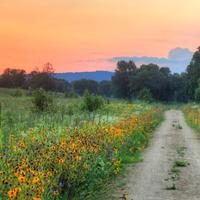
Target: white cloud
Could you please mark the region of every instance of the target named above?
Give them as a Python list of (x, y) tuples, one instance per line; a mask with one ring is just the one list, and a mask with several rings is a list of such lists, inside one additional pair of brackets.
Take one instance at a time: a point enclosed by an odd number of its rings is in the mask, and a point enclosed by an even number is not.
[(157, 64), (161, 66), (166, 66), (170, 68), (172, 72), (176, 72), (179, 73), (184, 72), (187, 66), (190, 62), (193, 54), (193, 52), (186, 48), (182, 48), (178, 47), (169, 51), (168, 57), (167, 58), (155, 57), (142, 56), (140, 57), (136, 56), (130, 57), (114, 57), (111, 59), (109, 60), (112, 62), (116, 62), (122, 60), (128, 61), (131, 60), (135, 62), (138, 65), (144, 64), (153, 63)]

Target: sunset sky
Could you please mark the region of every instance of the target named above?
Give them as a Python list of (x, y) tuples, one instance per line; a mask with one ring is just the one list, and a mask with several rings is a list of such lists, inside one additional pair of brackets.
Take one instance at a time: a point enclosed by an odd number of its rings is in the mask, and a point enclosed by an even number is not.
[(168, 57), (168, 52), (175, 47), (187, 48), (193, 52), (200, 44), (200, 11), (200, 0), (194, 0), (187, 1), (179, 0), (170, 0), (166, 1), (162, 0), (0, 0), (0, 73), (5, 67), (18, 68), (23, 68), (29, 71), (36, 67), (40, 67), (47, 62), (51, 62), (55, 68), (57, 72), (80, 71), (113, 70), (115, 66), (112, 57), (138, 57), (142, 56), (155, 57)]

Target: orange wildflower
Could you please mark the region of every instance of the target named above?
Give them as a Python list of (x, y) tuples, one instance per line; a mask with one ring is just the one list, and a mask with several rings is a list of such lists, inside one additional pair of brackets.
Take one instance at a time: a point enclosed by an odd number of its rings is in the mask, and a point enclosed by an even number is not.
[(38, 195), (37, 197), (33, 197), (32, 200), (41, 200), (41, 199)]
[(21, 183), (25, 183), (26, 182), (26, 178), (24, 176), (20, 175), (19, 177), (18, 175), (18, 179)]
[(8, 190), (8, 195), (10, 199), (12, 199), (16, 197), (17, 193), (15, 190), (10, 190), (9, 192)]
[(80, 161), (82, 159), (81, 156), (78, 155), (74, 158), (78, 161)]
[(119, 170), (117, 169), (112, 172), (117, 175), (119, 172)]
[(13, 190), (16, 192), (21, 192), (22, 189), (19, 187), (17, 187)]
[(60, 158), (59, 160), (58, 158), (58, 163), (61, 164), (64, 162), (64, 159)]
[(71, 146), (71, 148), (73, 151), (77, 149), (77, 145), (74, 143), (72, 143)]
[(37, 177), (34, 177), (32, 182), (35, 184), (36, 183), (40, 181), (41, 180)]

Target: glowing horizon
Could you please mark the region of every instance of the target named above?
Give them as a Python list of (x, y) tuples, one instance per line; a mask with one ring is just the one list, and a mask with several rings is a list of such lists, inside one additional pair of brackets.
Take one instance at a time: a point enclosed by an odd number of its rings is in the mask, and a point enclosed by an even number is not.
[(158, 0), (153, 0), (149, 1), (143, 0), (106, 0), (87, 0), (83, 1), (79, 0), (49, 0), (44, 2), (37, 0), (32, 1), (18, 0), (3, 0), (0, 4), (0, 51), (1, 55), (0, 64), (0, 72), (7, 67), (23, 68), (28, 71), (41, 66), (47, 62), (51, 62), (55, 68), (57, 72), (93, 71), (98, 70), (113, 70), (116, 65), (108, 60), (114, 57), (129, 56), (144, 56), (167, 57), (169, 50), (178, 47), (186, 47), (193, 51), (199, 46), (200, 27), (196, 26), (200, 23), (200, 17), (199, 12), (200, 4), (200, 0), (193, 0), (186, 2), (179, 0), (170, 0), (166, 1)]

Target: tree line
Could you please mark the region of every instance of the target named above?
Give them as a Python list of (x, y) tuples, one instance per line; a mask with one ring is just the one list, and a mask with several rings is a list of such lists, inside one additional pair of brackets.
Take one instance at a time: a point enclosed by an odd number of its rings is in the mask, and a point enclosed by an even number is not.
[(46, 90), (44, 91), (49, 91), (60, 92), (65, 93), (67, 97), (73, 96), (75, 96), (74, 97), (78, 95), (82, 96), (86, 90), (95, 95), (99, 95), (109, 97), (113, 96), (112, 95), (112, 90), (111, 81), (105, 81), (97, 82), (93, 80), (81, 79), (83, 80), (74, 81), (71, 83), (63, 79), (59, 79), (54, 77), (54, 71), (53, 67), (51, 63), (46, 63), (41, 71), (37, 70), (34, 70), (29, 73), (28, 73), (23, 69), (13, 69), (9, 68), (5, 69), (3, 73), (0, 77), (0, 87), (7, 88), (19, 88), (32, 90), (41, 89), (39, 88)]
[(100, 95), (108, 97), (113, 97), (131, 100), (132, 99), (139, 99), (149, 101), (156, 100), (154, 101), (169, 102), (181, 102), (196, 101), (200, 102), (200, 46), (194, 54), (190, 63), (187, 67), (186, 71), (180, 74), (176, 73), (172, 73), (168, 67), (160, 67), (155, 64), (144, 64), (139, 67), (132, 61), (127, 62), (125, 61), (118, 61), (115, 73), (111, 81), (103, 81), (99, 82), (92, 80), (83, 79), (70, 83), (67, 81), (62, 79), (58, 79), (53, 76), (54, 72), (52, 65), (50, 63), (46, 63), (42, 71), (34, 70), (28, 74), (24, 69), (6, 69), (0, 78), (0, 87), (13, 88), (35, 89), (42, 88), (47, 91), (63, 92), (70, 96), (70, 95), (75, 94), (82, 96), (86, 90), (95, 95)]
[(153, 100), (165, 102), (182, 102), (195, 101), (200, 102), (200, 46), (195, 52), (189, 65), (187, 66), (186, 71), (180, 74), (176, 73), (172, 73), (168, 67), (160, 67), (155, 64), (144, 64), (137, 68), (134, 62), (130, 61), (129, 62), (121, 61), (117, 62), (117, 69), (115, 70), (115, 74), (112, 78), (113, 91), (116, 97), (120, 98), (131, 99), (136, 99)]

